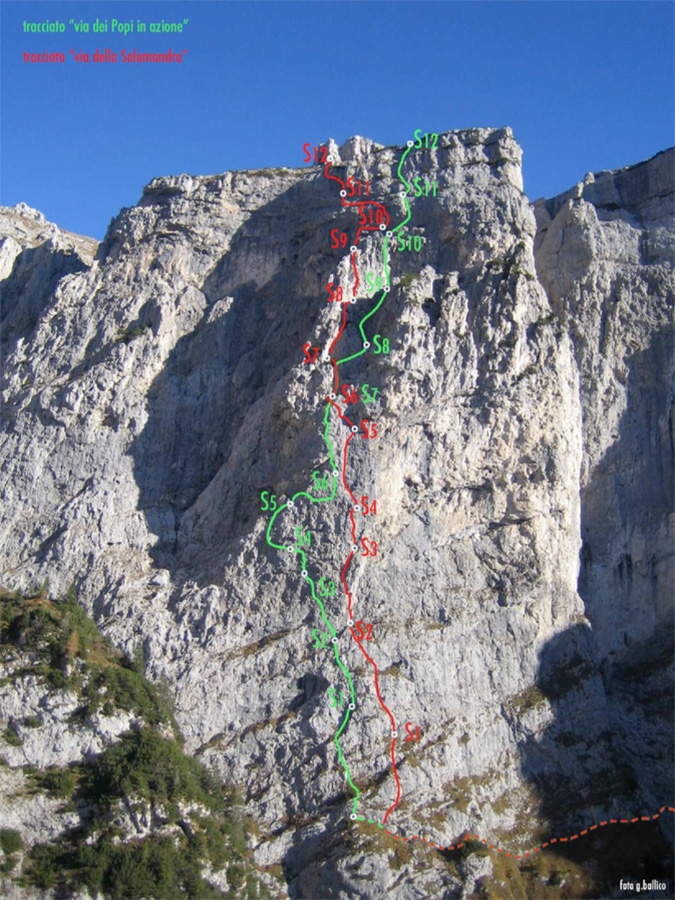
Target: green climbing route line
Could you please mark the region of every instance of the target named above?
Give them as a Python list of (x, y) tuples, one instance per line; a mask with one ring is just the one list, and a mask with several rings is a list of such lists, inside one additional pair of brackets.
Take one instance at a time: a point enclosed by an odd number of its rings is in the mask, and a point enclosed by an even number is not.
[[(328, 447), (329, 453), (329, 459), (333, 474), (333, 486), (330, 496), (326, 497), (314, 497), (307, 492), (302, 491), (297, 493), (291, 498), (293, 503), (300, 497), (306, 497), (311, 501), (316, 503), (329, 502), (334, 499), (337, 488), (339, 475), (334, 474), (337, 472), (335, 460), (334, 449), (329, 439), (328, 434), (330, 425), (329, 418), (331, 404), (327, 403), (324, 418), (324, 439)], [(270, 518), (266, 532), (266, 536), (268, 544), (275, 549), (282, 550), (286, 550), (288, 545), (282, 545), (276, 544), (272, 541), (270, 536), (272, 528), (277, 517), (283, 510), (288, 508), (288, 501), (276, 509)]]
[[(340, 738), (349, 723), (352, 713), (356, 708), (356, 698), (353, 680), (339, 653), (337, 632), (327, 615), (323, 601), (317, 593), (315, 581), (310, 576), (307, 570), (307, 556), (303, 549), (302, 536), (300, 546), (293, 544), (284, 545), (275, 543), (271, 536), (277, 518), (283, 511), (293, 507), (299, 498), (306, 498), (312, 503), (326, 503), (334, 500), (337, 490), (339, 475), (335, 460), (334, 448), (329, 437), (331, 404), (328, 400), (324, 415), (324, 440), (328, 448), (332, 477), (332, 488), (329, 496), (316, 497), (306, 491), (299, 491), (272, 513), (266, 531), (266, 540), (269, 546), (277, 550), (299, 554), (302, 566), (302, 575), (309, 585), (312, 598), (319, 608), (320, 617), (330, 634), (336, 663), (348, 685), (350, 701), (346, 708), (344, 717), (333, 738), (339, 762), (343, 768), (346, 780), (353, 792), (351, 820), (366, 821), (365, 817), (356, 814), (361, 794), (354, 782), (340, 743)], [(388, 245), (389, 239), (405, 226), (411, 217), (411, 209), (406, 194), (412, 188), (402, 174), (402, 167), (411, 149), (410, 141), (399, 162), (397, 175), (407, 191), (402, 195), (406, 211), (406, 218), (384, 236), (382, 255), (385, 281), (385, 288), (375, 306), (361, 318), (358, 327), (365, 346), (356, 353), (336, 361), (336, 366), (364, 355), (369, 347), (363, 325), (380, 309), (391, 288)], [(367, 820), (375, 825), (374, 820)]]
[(411, 190), (411, 185), (406, 180), (402, 174), (401, 170), (406, 159), (412, 148), (411, 144), (408, 144), (405, 151), (402, 155), (397, 168), (397, 176), (402, 182), (406, 188), (406, 190)]
[[(390, 289), (390, 274), (388, 250), (388, 246), (389, 236), (385, 235), (383, 247), (383, 261), (386, 290), (383, 290), (381, 297), (377, 303), (360, 321), (358, 327), (364, 344), (368, 342), (363, 327), (366, 321), (374, 315), (381, 306), (384, 301), (386, 296)], [(406, 209), (406, 218), (397, 226), (390, 231), (392, 235), (404, 227), (411, 217), (411, 209), (406, 196), (403, 199)], [(364, 346), (357, 352), (351, 355), (338, 360), (336, 364), (339, 365), (357, 358), (366, 353), (369, 348)], [(407, 191), (411, 187), (401, 174), (401, 167), (405, 159), (411, 148), (408, 146), (399, 163), (397, 173), (399, 178), (405, 186)]]
[[(334, 737), (338, 758), (344, 770), (347, 782), (354, 793), (352, 804), (352, 814), (356, 814), (360, 792), (353, 782), (349, 768), (345, 759), (339, 739), (349, 722), (353, 709), (356, 705), (355, 689), (351, 675), (339, 655), (337, 632), (327, 616), (323, 602), (316, 592), (315, 581), (306, 573), (305, 578), (309, 584), (312, 597), (319, 607), (321, 618), (330, 633), (336, 662), (347, 682), (349, 688), (350, 702), (345, 712), (345, 716)], [(339, 475), (336, 467), (334, 449), (329, 437), (331, 405), (327, 403), (324, 415), (324, 439), (328, 448), (333, 482), (330, 495), (325, 497), (315, 497), (305, 491), (296, 492), (290, 500), (294, 504), (299, 497), (306, 497), (313, 503), (325, 503), (333, 500), (337, 490)], [(270, 518), (266, 532), (267, 544), (277, 550), (291, 550), (300, 555), (303, 573), (307, 572), (307, 557), (303, 550), (294, 546), (276, 544), (271, 537), (271, 532), (277, 517), (282, 511), (289, 508), (288, 501), (277, 509)]]

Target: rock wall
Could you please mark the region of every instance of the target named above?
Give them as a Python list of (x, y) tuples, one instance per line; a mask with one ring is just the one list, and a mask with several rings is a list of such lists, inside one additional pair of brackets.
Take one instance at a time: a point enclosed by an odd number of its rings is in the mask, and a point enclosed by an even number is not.
[[(84, 238), (73, 244), (69, 269), (51, 245), (28, 246), (26, 210), (4, 210), (5, 289), (11, 297), (5, 356), (0, 481), (1, 582), (23, 589), (47, 578), (56, 595), (74, 583), (81, 601), (120, 648), (142, 647), (149, 675), (169, 679), (189, 749), (242, 787), (262, 830), (255, 856), (260, 865), (283, 865), (291, 896), (454, 896), (490, 873), (490, 860), (453, 867), (442, 858), (398, 857), (349, 813), (446, 845), (472, 830), (511, 848), (528, 847), (545, 835), (632, 809), (649, 811), (669, 800), (668, 700), (672, 579), (672, 385), (672, 152), (622, 172), (590, 176), (569, 194), (531, 206), (522, 190), (521, 153), (509, 130), (474, 129), (440, 135), (435, 148), (385, 148), (362, 138), (326, 146), (334, 178), (359, 180), (390, 221), (358, 233), (360, 214), (321, 167), (154, 179), (136, 207), (120, 212), (92, 259)], [(356, 641), (347, 622), (350, 596), (354, 618), (372, 626), (372, 642)], [(297, 499), (276, 516), (260, 507), (262, 491), (282, 504)], [(318, 646), (329, 621), (335, 631), (337, 654)], [(355, 705), (336, 744), (343, 695)], [(354, 303), (326, 303), (330, 280)], [(277, 549), (299, 541), (309, 528), (305, 557)], [(401, 802), (391, 761), (392, 727), (385, 705), (398, 725), (394, 747)], [(376, 516), (353, 508), (366, 495), (378, 505)], [(361, 421), (376, 422), (377, 437), (365, 441)], [(332, 581), (337, 590), (324, 594), (322, 618), (316, 590)], [(342, 385), (356, 387), (359, 403), (345, 403)], [(369, 287), (379, 275), (390, 288), (385, 297)], [(317, 362), (305, 364), (303, 347), (319, 347)], [(405, 722), (420, 729), (420, 741), (406, 741)], [(363, 538), (378, 545), (377, 556), (362, 556)], [(421, 247), (397, 252), (398, 236)], [(379, 389), (370, 405), (363, 385)]]
[(673, 787), (673, 604), (674, 470), (673, 300), (675, 295), (673, 213), (674, 152), (670, 149), (647, 161), (619, 171), (589, 175), (569, 193), (534, 205), (539, 229), (535, 246), (538, 275), (573, 341), (581, 385), (584, 448), (580, 483), (582, 548), (579, 590), (597, 642), (614, 735), (652, 805)]

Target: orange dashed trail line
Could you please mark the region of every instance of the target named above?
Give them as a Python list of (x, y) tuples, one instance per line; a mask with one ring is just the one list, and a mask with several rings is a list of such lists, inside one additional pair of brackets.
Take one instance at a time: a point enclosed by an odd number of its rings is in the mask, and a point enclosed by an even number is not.
[(474, 833), (466, 833), (459, 843), (448, 845), (438, 844), (420, 835), (405, 837), (386, 828), (371, 818), (362, 823), (375, 825), (396, 840), (408, 843), (418, 841), (433, 849), (441, 851), (448, 851), (459, 850), (469, 841), (479, 841), (489, 850), (517, 860), (524, 859), (555, 845), (574, 841), (608, 825), (618, 825), (633, 824), (639, 822), (650, 822), (658, 819), (667, 812), (675, 814), (675, 807), (669, 806), (662, 806), (657, 812), (651, 815), (617, 819), (613, 818), (591, 825), (576, 833), (568, 836), (553, 838), (520, 854), (513, 853), (506, 850)]
[[(379, 689), (379, 671), (376, 663), (368, 653), (354, 628), (350, 627), (353, 638), (374, 671), (374, 687), (379, 704), (391, 722), (391, 763), (396, 786), (396, 797), (386, 812), (381, 823), (352, 813), (350, 817), (361, 825), (374, 825), (396, 840), (406, 843), (418, 842), (438, 851), (460, 850), (469, 842), (479, 842), (490, 851), (517, 860), (525, 859), (554, 846), (573, 842), (609, 825), (626, 825), (657, 820), (666, 813), (675, 814), (675, 806), (663, 806), (653, 815), (608, 819), (591, 825), (571, 835), (552, 838), (520, 854), (508, 851), (475, 833), (466, 832), (458, 843), (445, 845), (435, 843), (422, 835), (404, 836), (386, 827), (387, 819), (400, 803), (401, 789), (395, 754), (397, 734), (395, 718), (384, 702)], [(340, 419), (351, 431), (344, 443), (342, 467), (342, 483), (353, 504), (349, 512), (351, 528), (352, 546), (340, 574), (340, 580), (347, 600), (349, 625), (353, 625), (353, 597), (347, 583), (347, 573), (358, 549), (354, 512), (358, 507), (358, 501), (347, 483), (346, 475), (348, 448), (358, 429), (345, 413), (343, 407), (336, 402), (340, 383), (338, 369), (339, 362), (347, 362), (363, 354), (368, 346), (362, 324), (380, 307), (385, 295), (359, 325), (365, 348), (359, 352), (336, 362), (333, 351), (345, 332), (347, 323), (347, 303), (356, 303), (355, 299), (343, 301), (339, 328), (329, 347), (326, 359), (332, 366), (334, 383), (332, 395), (325, 399), (336, 410)], [(331, 163), (327, 162), (323, 173), (325, 177), (339, 184), (342, 209), (353, 207), (359, 210), (359, 223), (353, 243), (349, 250), (350, 266), (354, 276), (353, 298), (356, 297), (360, 281), (357, 263), (357, 245), (364, 231), (378, 232), (387, 229), (391, 220), (384, 204), (371, 200), (348, 202), (345, 198), (347, 194), (344, 180), (331, 173)], [(401, 174), (401, 168), (413, 145), (409, 140), (407, 147), (399, 163), (398, 175), (405, 187), (404, 197), (411, 188)], [(369, 225), (365, 207), (375, 208), (376, 213), (381, 213), (381, 222)], [(397, 231), (410, 219), (410, 208), (406, 200), (407, 218), (393, 231)], [(355, 810), (359, 795), (356, 788)], [(385, 238), (385, 272), (387, 242)], [(371, 209), (371, 223), (374, 216)]]

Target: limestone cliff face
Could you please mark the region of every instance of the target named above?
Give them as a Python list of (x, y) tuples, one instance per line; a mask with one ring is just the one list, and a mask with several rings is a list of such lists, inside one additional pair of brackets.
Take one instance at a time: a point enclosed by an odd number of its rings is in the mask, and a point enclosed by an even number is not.
[[(390, 854), (350, 813), (447, 845), (469, 830), (519, 852), (550, 832), (670, 802), (669, 700), (672, 609), (673, 409), (672, 376), (673, 220), (672, 151), (623, 171), (591, 176), (566, 195), (531, 206), (522, 189), (519, 148), (509, 130), (474, 129), (440, 135), (436, 149), (385, 148), (359, 137), (328, 149), (334, 177), (359, 179), (391, 218), (387, 227), (361, 231), (356, 250), (331, 247), (331, 231), (356, 241), (359, 208), (341, 204), (340, 185), (319, 167), (155, 179), (136, 207), (120, 212), (100, 246), (43, 226), (28, 209), (3, 210), (4, 330), (0, 581), (24, 589), (47, 578), (55, 595), (75, 584), (79, 598), (118, 647), (143, 650), (148, 674), (169, 679), (189, 749), (245, 789), (248, 808), (262, 826), (254, 857), (261, 866), (282, 863), (292, 896), (456, 896), (490, 874), (490, 861), (455, 867), (438, 858), (412, 856), (392, 866)], [(341, 572), (353, 601), (353, 618), (373, 626), (368, 661), (352, 634)], [(400, 803), (391, 760), (392, 724), (375, 694), (374, 665), (384, 703), (395, 717)], [(350, 691), (355, 708), (336, 748), (334, 737), (345, 715), (333, 702)], [(328, 620), (334, 625), (339, 655), (313, 646)], [(262, 491), (292, 505), (273, 518), (260, 507)], [(300, 556), (274, 547), (294, 545), (310, 530), (304, 576)], [(334, 582), (322, 620), (314, 586)], [(326, 303), (329, 280), (354, 303)], [(375, 516), (353, 508), (365, 496), (378, 502)], [(383, 302), (372, 286), (378, 276), (391, 283)], [(346, 405), (341, 385), (355, 386), (359, 403)], [(316, 363), (303, 363), (303, 346), (320, 348)], [(364, 440), (363, 419), (377, 423), (377, 437)], [(362, 538), (378, 544), (377, 556), (362, 556)], [(405, 722), (420, 728), (420, 741), (406, 741)], [(417, 197), (412, 187), (436, 182), (436, 191)], [(341, 389), (330, 405), (336, 367)], [(372, 404), (362, 385), (379, 389)]]
[(535, 205), (539, 229), (535, 247), (539, 277), (573, 341), (581, 383), (584, 451), (580, 481), (582, 550), (579, 588), (598, 648), (615, 738), (651, 802), (672, 786), (672, 771), (662, 763), (673, 758), (672, 710), (673, 584), (673, 434), (673, 343), (672, 316), (675, 281), (673, 274), (673, 151), (666, 151), (641, 164), (618, 171), (589, 175), (573, 191)]

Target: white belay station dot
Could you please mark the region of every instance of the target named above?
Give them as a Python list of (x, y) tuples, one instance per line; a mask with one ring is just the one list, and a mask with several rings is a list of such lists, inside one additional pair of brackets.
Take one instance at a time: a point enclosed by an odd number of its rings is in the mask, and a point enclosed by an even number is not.
[(339, 643), (338, 642), (338, 638), (337, 637), (333, 637), (332, 639), (332, 643), (335, 644)]
[(352, 245), (351, 247), (350, 245), (350, 252), (352, 253), (356, 253), (357, 251), (357, 247), (356, 245)]
[(386, 229), (386, 224), (382, 223), (379, 227), (381, 231), (387, 230)]
[(288, 508), (293, 508), (294, 506), (295, 505), (293, 500), (289, 500), (287, 503)]
[(385, 285), (383, 290), (386, 293), (390, 292), (391, 288), (390, 285)]
[(347, 195), (347, 191), (345, 190), (341, 190), (340, 192), (340, 196), (342, 197), (346, 197)]
[(369, 349), (370, 347), (371, 346), (369, 341), (365, 341), (363, 344), (363, 348), (365, 349)]
[(352, 546), (352, 551), (355, 552), (358, 550), (358, 546), (359, 545), (355, 544), (353, 545)]
[(356, 709), (356, 705), (352, 703), (348, 705), (349, 710), (353, 711)]
[(307, 576), (308, 578), (308, 571), (306, 570), (302, 570), (301, 572), (301, 576), (306, 578)]
[(358, 426), (354, 425), (351, 428), (352, 433), (357, 433), (358, 431)]
[(414, 146), (414, 142), (413, 140), (409, 140), (406, 142), (408, 147), (412, 148)]

